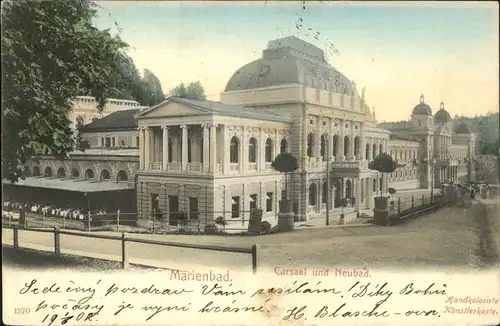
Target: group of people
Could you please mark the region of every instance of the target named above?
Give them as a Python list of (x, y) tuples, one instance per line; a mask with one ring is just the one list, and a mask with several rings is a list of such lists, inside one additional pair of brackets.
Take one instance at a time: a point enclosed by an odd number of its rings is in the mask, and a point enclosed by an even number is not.
[[(88, 212), (83, 209), (73, 208), (68, 207), (64, 208), (60, 208), (53, 205), (42, 205), (34, 203), (29, 204), (7, 201), (3, 203), (3, 211), (2, 215), (7, 218), (15, 219), (18, 218), (20, 212), (29, 212), (48, 217), (66, 219), (80, 220), (84, 220), (88, 219)], [(99, 210), (96, 215), (103, 215), (107, 214), (105, 210)]]
[(484, 183), (477, 183), (471, 182), (463, 184), (450, 182), (447, 186), (451, 186), (454, 191), (454, 195), (452, 199), (452, 203), (459, 206), (466, 206), (466, 204), (472, 204), (472, 200), (474, 200), (478, 194), (482, 198), (486, 198), (490, 197), (491, 191), (489, 185)]

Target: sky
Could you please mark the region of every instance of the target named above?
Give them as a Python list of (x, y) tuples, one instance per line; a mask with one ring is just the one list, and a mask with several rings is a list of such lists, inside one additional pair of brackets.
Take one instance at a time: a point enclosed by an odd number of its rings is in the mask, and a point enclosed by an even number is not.
[[(294, 2), (255, 1), (251, 2), (211, 2), (101, 1), (95, 23), (100, 29), (108, 28), (130, 45), (128, 52), (140, 70), (149, 69), (159, 78), (165, 93), (182, 82), (200, 81), (205, 88), (208, 99), (217, 101), (227, 82), (236, 70), (250, 62), (259, 59), (269, 40), (294, 35), (323, 49), (330, 64), (356, 83), (358, 90), (366, 87), (366, 98), (368, 106), (375, 107), (377, 121), (396, 121), (409, 119), (412, 109), (419, 102), (421, 93), (435, 114), (442, 102), (451, 115), (473, 116), (499, 111), (499, 63), (498, 6), (497, 2), (424, 2), (420, 3)], [(327, 50), (329, 42), (335, 45), (338, 54)], [(297, 30), (296, 23), (301, 17), (303, 22), (301, 28)]]

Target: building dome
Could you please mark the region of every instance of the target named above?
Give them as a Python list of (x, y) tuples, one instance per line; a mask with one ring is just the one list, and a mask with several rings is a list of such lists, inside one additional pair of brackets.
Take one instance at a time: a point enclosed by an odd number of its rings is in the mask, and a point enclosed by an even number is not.
[(452, 119), (449, 113), (444, 108), (444, 103), (442, 102), (441, 101), (440, 110), (437, 111), (434, 117), (435, 122), (442, 123), (442, 124), (446, 123)]
[(334, 68), (328, 64), (325, 58), (323, 50), (294, 36), (290, 36), (284, 38), (273, 40), (268, 42), (267, 48), (263, 51), (262, 58), (249, 63), (237, 70), (229, 80), (225, 88), (225, 92), (254, 89), (279, 85), (296, 84), (342, 94), (355, 95), (356, 92), (352, 82)]
[(461, 123), (457, 128), (456, 131), (457, 134), (470, 134), (472, 133), (470, 129), (465, 123)]
[(412, 112), (413, 115), (421, 115), (432, 116), (432, 110), (429, 105), (427, 105), (424, 101), (424, 95), (422, 94), (420, 98), (420, 103), (414, 107), (413, 111)]

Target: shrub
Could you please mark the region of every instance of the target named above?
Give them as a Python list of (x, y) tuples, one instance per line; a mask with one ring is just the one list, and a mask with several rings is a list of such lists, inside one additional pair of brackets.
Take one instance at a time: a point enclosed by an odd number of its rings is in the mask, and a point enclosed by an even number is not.
[(388, 191), (391, 196), (395, 194), (396, 193), (396, 189), (395, 189), (391, 187), (387, 189), (389, 190)]
[(267, 221), (262, 221), (261, 224), (261, 232), (262, 234), (266, 234), (270, 233), (271, 228), (271, 224)]
[(218, 231), (218, 230), (215, 224), (206, 224), (204, 228), (204, 233), (210, 235), (216, 234)]
[(227, 224), (225, 220), (222, 216), (220, 216), (216, 218), (215, 223), (216, 224), (224, 226)]
[(285, 192), (288, 199), (288, 182), (287, 184), (288, 177), (288, 173), (292, 172), (298, 169), (298, 161), (296, 157), (289, 153), (281, 153), (276, 156), (275, 160), (271, 163), (271, 167), (275, 170), (281, 173), (285, 173)]

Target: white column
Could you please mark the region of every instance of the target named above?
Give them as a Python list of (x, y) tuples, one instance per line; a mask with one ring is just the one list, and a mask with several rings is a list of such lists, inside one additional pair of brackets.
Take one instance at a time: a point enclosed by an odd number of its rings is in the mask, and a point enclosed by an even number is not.
[(363, 161), (367, 159), (365, 156), (366, 152), (366, 145), (364, 133), (364, 124), (362, 121), (360, 124), (360, 139), (359, 143), (360, 149), (360, 154), (359, 156), (361, 161)]
[(355, 179), (356, 186), (355, 191), (355, 200), (356, 210), (359, 212), (361, 208), (361, 180), (359, 179)]
[(188, 152), (188, 130), (186, 125), (181, 125), (180, 127), (182, 131), (182, 154), (181, 161), (182, 171), (186, 171), (187, 170)]
[(210, 153), (209, 151), (210, 141), (209, 136), (210, 138), (209, 131), (209, 126), (206, 124), (202, 124), (203, 132), (203, 145), (202, 143), (203, 149), (203, 171), (206, 172), (208, 171)]
[(140, 163), (140, 168), (142, 171), (145, 167), (145, 146), (144, 141), (145, 137), (144, 135), (145, 131), (144, 127), (141, 127), (139, 130), (139, 143)]
[(216, 150), (217, 146), (216, 137), (216, 130), (217, 126), (216, 124), (212, 124), (211, 126), (210, 124), (210, 161), (209, 172), (215, 173), (216, 169), (216, 165), (217, 161), (216, 156), (217, 151)]
[(223, 125), (223, 135), (222, 139), (223, 143), (223, 151), (224, 149), (223, 156), (223, 172), (225, 175), (229, 173), (230, 157), (230, 147), (228, 131), (227, 125)]
[(163, 126), (162, 128), (163, 132), (162, 155), (162, 168), (164, 171), (167, 170), (168, 162), (169, 159), (168, 154), (168, 128), (167, 126)]
[(264, 170), (265, 162), (265, 152), (266, 140), (268, 139), (264, 139), (264, 133), (262, 128), (260, 128), (259, 139), (260, 137), (259, 144), (257, 154), (258, 155), (257, 160), (257, 167), (258, 171), (260, 171)]
[(339, 136), (338, 151), (339, 154), (337, 158), (338, 161), (344, 161), (344, 135), (344, 127), (345, 121), (343, 120), (341, 120), (339, 121), (340, 125), (340, 134), (337, 136)]
[(248, 154), (248, 139), (247, 134), (248, 132), (247, 127), (243, 126), (243, 134), (241, 142), (241, 149), (239, 152), (239, 163), (240, 173), (246, 173), (247, 171), (248, 161), (249, 159)]
[(146, 127), (145, 130), (145, 134), (144, 139), (145, 137), (144, 154), (145, 152), (144, 161), (145, 169), (148, 170), (150, 169), (150, 143), (151, 133), (150, 135), (151, 129), (148, 127)]

